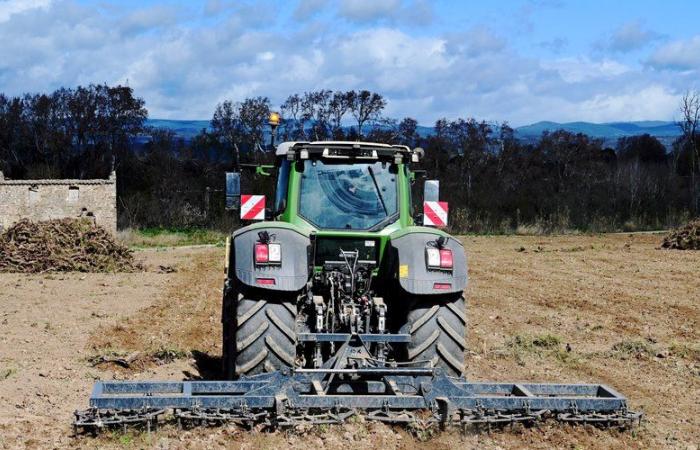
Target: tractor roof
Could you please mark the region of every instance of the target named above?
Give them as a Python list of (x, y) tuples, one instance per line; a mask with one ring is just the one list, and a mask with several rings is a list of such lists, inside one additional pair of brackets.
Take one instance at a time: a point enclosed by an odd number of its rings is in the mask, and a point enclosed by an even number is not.
[(409, 161), (417, 162), (423, 155), (423, 150), (419, 148), (412, 150), (408, 147), (403, 145), (393, 145), (378, 143), (351, 141), (322, 141), (302, 142), (283, 142), (277, 146), (276, 155), (281, 156), (287, 156), (288, 160), (307, 159), (311, 155), (322, 158), (345, 159), (393, 159), (398, 163), (405, 158)]

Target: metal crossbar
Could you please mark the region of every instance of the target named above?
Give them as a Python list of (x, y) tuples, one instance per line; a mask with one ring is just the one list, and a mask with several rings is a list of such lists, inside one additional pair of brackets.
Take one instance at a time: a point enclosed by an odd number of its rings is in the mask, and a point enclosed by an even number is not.
[(157, 424), (158, 416), (172, 410), (179, 423), (193, 425), (232, 422), (245, 426), (264, 425), (274, 427), (292, 426), (302, 423), (320, 424), (340, 423), (358, 413), (363, 413), (367, 419), (393, 423), (472, 425), (487, 425), (538, 421), (547, 416), (565, 422), (587, 422), (602, 425), (626, 426), (641, 419), (641, 414), (628, 411), (626, 398), (609, 386), (596, 384), (513, 383), (479, 383), (446, 376), (440, 368), (396, 365), (373, 359), (362, 341), (372, 342), (374, 335), (352, 335), (323, 367), (312, 369), (285, 369), (232, 381), (107, 381), (95, 383), (88, 410), (75, 412), (74, 428), (93, 431), (112, 426), (144, 425), (149, 429)]
[(142, 422), (151, 426), (155, 416), (171, 409), (179, 420), (189, 423), (216, 423), (228, 421), (250, 426), (261, 423), (272, 426), (287, 426), (302, 423), (339, 423), (357, 413), (364, 413), (368, 419), (396, 423), (426, 422), (424, 411), (432, 413), (427, 423), (454, 424), (497, 424), (539, 420), (547, 416), (566, 422), (587, 422), (612, 425), (626, 425), (641, 419), (641, 414), (628, 412), (626, 398), (608, 386), (595, 384), (474, 383), (445, 376), (439, 369), (428, 369), (432, 375), (414, 375), (419, 369), (382, 369), (381, 374), (369, 372), (337, 373), (328, 368), (328, 374), (335, 375), (329, 380), (318, 379), (318, 371), (287, 370), (233, 381), (194, 381), (172, 382), (120, 381), (97, 382), (90, 398), (90, 410), (76, 412), (75, 427), (92, 430), (116, 424), (120, 426)]
[[(288, 408), (328, 408), (340, 404), (348, 408), (429, 409), (437, 397), (447, 398), (452, 406), (459, 409), (490, 409), (506, 411), (526, 408), (547, 410), (551, 412), (571, 412), (574, 408), (580, 412), (611, 412), (626, 409), (626, 398), (608, 386), (595, 384), (555, 384), (473, 383), (440, 375), (428, 376), (409, 376), (416, 372), (427, 372), (419, 369), (383, 369), (381, 373), (390, 379), (392, 375), (411, 378), (410, 384), (419, 388), (415, 393), (398, 395), (387, 388), (381, 392), (369, 393), (370, 381), (336, 380), (333, 385), (343, 393), (320, 395), (315, 394), (312, 379), (306, 374), (323, 373), (323, 369), (311, 369), (284, 375), (280, 373), (248, 378), (237, 381), (202, 381), (160, 382), (126, 381), (96, 382), (90, 400), (90, 407), (102, 409), (187, 408), (237, 408), (245, 405), (250, 408), (274, 409), (276, 398), (283, 394)], [(327, 373), (354, 373), (366, 374), (381, 371), (374, 369), (360, 370), (332, 369)], [(396, 385), (407, 384), (404, 379)]]

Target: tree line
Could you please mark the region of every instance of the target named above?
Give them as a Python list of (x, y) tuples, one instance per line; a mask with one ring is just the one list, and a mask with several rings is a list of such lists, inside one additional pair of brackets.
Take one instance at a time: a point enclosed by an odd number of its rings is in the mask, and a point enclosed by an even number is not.
[[(0, 94), (0, 168), (8, 178), (81, 178), (106, 177), (112, 169), (118, 170), (119, 227), (233, 227), (236, 220), (224, 212), (224, 173), (248, 162), (273, 162), (269, 112), (279, 110), (282, 120), (276, 131), (277, 140), (362, 140), (424, 147), (427, 177), (440, 179), (444, 199), (450, 203), (452, 227), (457, 231), (484, 232), (544, 232), (571, 229), (599, 231), (661, 228), (677, 224), (698, 212), (699, 141), (697, 128), (700, 103), (697, 93), (688, 93), (681, 103), (681, 135), (668, 150), (653, 136), (645, 135), (620, 138), (614, 148), (605, 146), (602, 140), (561, 130), (543, 133), (536, 142), (521, 142), (507, 123), (494, 124), (472, 118), (438, 119), (429, 134), (420, 132), (417, 121), (409, 116), (399, 120), (383, 115), (388, 101), (376, 92), (320, 90), (291, 95), (276, 109), (265, 96), (219, 103), (213, 112), (209, 127), (187, 141), (169, 129), (148, 128), (146, 103), (127, 86), (88, 85), (72, 89), (62, 88), (52, 93), (10, 97)], [(271, 180), (244, 172), (250, 191), (271, 194)]]

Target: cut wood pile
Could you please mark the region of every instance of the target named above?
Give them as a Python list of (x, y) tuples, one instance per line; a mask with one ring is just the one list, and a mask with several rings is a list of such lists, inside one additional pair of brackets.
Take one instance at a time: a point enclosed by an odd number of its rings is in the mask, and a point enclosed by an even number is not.
[(53, 272), (132, 272), (142, 270), (141, 265), (135, 261), (131, 250), (115, 241), (113, 236), (105, 229), (96, 225), (89, 219), (59, 219), (37, 222), (33, 222), (25, 219), (8, 228), (0, 237), (0, 272), (40, 273)]
[(696, 218), (683, 226), (670, 232), (662, 241), (662, 247), (670, 249), (691, 250), (700, 250), (700, 218)]

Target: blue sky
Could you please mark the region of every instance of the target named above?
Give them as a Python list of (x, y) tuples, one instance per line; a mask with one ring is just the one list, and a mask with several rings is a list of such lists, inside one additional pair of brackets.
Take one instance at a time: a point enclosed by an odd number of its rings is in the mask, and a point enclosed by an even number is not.
[(673, 120), (677, 115), (679, 97), (688, 89), (700, 89), (700, 1), (614, 1), (519, 0), (494, 2), (405, 0), (307, 0), (276, 2), (213, 0), (199, 2), (75, 0), (0, 0), (0, 92), (12, 95), (91, 83), (127, 83), (145, 99), (152, 118), (209, 119), (217, 102), (265, 94), (277, 105), (290, 93), (319, 89), (370, 89), (384, 94), (389, 102), (386, 114), (398, 118), (411, 115), (427, 126), (439, 118), (473, 117), (521, 125), (542, 120), (581, 121)]

